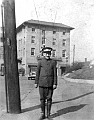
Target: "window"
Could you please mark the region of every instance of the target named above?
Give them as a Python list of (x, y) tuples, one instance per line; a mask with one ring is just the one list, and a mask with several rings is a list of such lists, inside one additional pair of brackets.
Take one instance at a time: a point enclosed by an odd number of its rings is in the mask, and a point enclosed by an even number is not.
[(62, 34), (65, 35), (66, 31), (64, 30)]
[(56, 55), (56, 50), (53, 50), (52, 53), (52, 57), (55, 57)]
[(45, 37), (42, 37), (42, 44), (45, 44)]
[(31, 48), (31, 54), (32, 56), (35, 55), (35, 48)]
[(56, 34), (56, 31), (53, 31), (53, 34)]
[(35, 36), (32, 36), (31, 39), (31, 43), (35, 43)]
[(66, 41), (67, 40), (63, 39), (62, 44), (62, 46), (66, 46)]
[(63, 32), (63, 35), (65, 35), (65, 32)]
[(45, 35), (45, 30), (42, 30), (42, 34)]
[(55, 45), (56, 43), (56, 39), (54, 37), (53, 40), (52, 44)]
[(62, 50), (62, 57), (65, 57), (66, 55), (66, 50)]
[(66, 57), (66, 62), (68, 62), (68, 57)]
[(35, 28), (32, 28), (32, 32), (35, 32)]

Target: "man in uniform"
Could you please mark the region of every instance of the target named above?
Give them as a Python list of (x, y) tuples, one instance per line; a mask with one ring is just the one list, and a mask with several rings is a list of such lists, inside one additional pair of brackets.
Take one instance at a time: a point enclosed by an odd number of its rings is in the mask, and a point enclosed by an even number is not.
[(47, 99), (47, 116), (48, 120), (50, 117), (50, 113), (51, 109), (52, 101), (53, 90), (57, 88), (57, 74), (56, 61), (53, 60), (49, 57), (51, 57), (51, 53), (52, 49), (51, 47), (46, 47), (42, 49), (43, 56), (44, 56), (38, 63), (35, 82), (35, 87), (36, 89), (39, 85), (40, 100), (41, 104), (41, 110), (42, 114), (40, 118), (40, 120), (45, 119), (45, 103)]

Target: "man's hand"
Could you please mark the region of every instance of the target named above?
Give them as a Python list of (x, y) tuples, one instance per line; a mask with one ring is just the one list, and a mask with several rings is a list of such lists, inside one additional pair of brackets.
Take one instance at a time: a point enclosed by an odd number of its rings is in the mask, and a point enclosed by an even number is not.
[(35, 88), (39, 87), (38, 86), (38, 84), (35, 84)]
[(57, 87), (57, 85), (53, 85), (53, 89), (56, 89)]

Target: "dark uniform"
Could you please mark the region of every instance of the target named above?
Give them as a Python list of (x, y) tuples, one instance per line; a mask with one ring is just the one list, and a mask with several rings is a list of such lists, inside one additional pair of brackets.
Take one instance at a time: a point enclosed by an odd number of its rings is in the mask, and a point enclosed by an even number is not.
[(47, 114), (49, 117), (51, 108), (52, 101), (53, 89), (53, 85), (56, 85), (57, 87), (57, 72), (56, 65), (56, 61), (53, 60), (49, 58), (50, 59), (46, 59), (45, 56), (43, 59), (39, 61), (37, 68), (35, 83), (36, 84), (40, 85), (39, 86), (40, 99), (41, 103), (41, 109), (44, 115), (45, 115), (45, 102), (47, 99)]

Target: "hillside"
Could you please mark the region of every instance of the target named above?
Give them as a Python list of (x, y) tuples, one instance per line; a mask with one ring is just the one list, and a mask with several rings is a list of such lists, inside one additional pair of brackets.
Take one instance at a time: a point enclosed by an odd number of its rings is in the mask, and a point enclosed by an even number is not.
[(75, 71), (69, 74), (67, 77), (75, 79), (83, 79), (94, 80), (94, 66), (87, 66), (89, 67), (84, 67), (81, 69)]

